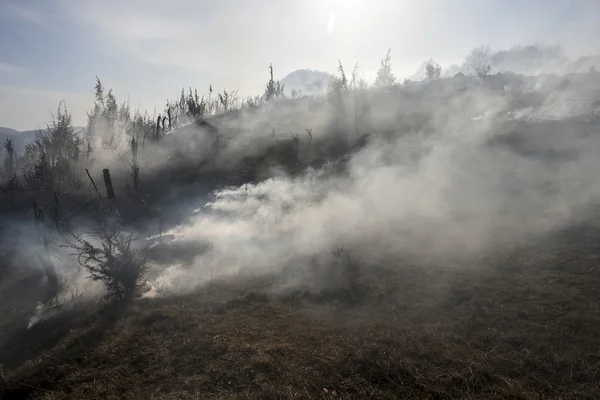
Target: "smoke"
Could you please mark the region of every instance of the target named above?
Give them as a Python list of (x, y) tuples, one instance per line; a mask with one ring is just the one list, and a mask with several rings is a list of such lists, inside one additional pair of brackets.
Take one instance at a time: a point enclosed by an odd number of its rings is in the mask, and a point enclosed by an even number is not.
[[(348, 249), (366, 264), (400, 259), (439, 264), (475, 259), (496, 248), (532, 239), (573, 222), (600, 193), (596, 175), (600, 164), (596, 156), (600, 140), (570, 122), (556, 123), (517, 121), (511, 117), (510, 99), (503, 94), (476, 87), (444, 104), (445, 88), (423, 99), (413, 100), (412, 106), (429, 114), (428, 123), (416, 132), (403, 129), (414, 125), (415, 114), (404, 112), (405, 118), (391, 136), (375, 135), (376, 139), (347, 158), (295, 176), (282, 173), (259, 183), (236, 186), (215, 191), (213, 200), (204, 204), (188, 221), (168, 232), (181, 247), (203, 247), (203, 251), (187, 263), (168, 266), (151, 284), (150, 296), (160, 295), (159, 287), (180, 291), (191, 290), (212, 278), (245, 272), (270, 272), (309, 263), (312, 258), (326, 257), (335, 247)], [(402, 101), (402, 94), (396, 94), (391, 104), (381, 99), (364, 123), (373, 125), (398, 120), (398, 113), (386, 112)], [(565, 100), (539, 88), (542, 98), (541, 107), (556, 105)], [(569, 117), (564, 111), (559, 118)]]
[[(595, 176), (600, 166), (596, 155), (600, 149), (597, 121), (580, 117), (596, 115), (600, 84), (596, 72), (576, 75), (524, 77), (512, 74), (494, 75), (484, 80), (471, 76), (348, 93), (341, 100), (304, 98), (226, 113), (209, 119), (210, 127), (192, 123), (161, 138), (158, 144), (149, 142), (140, 146), (141, 187), (157, 198), (165, 224), (162, 243), (147, 247), (156, 237), (140, 240), (139, 247), (152, 256), (153, 269), (145, 296), (153, 297), (190, 291), (215, 278), (243, 273), (268, 273), (302, 269), (315, 264), (324, 273), (302, 278), (295, 274), (286, 284), (327, 285), (327, 270), (333, 268), (331, 252), (343, 247), (364, 266), (376, 263), (398, 269), (406, 262), (450, 265), (479, 259), (491, 250), (533, 239), (583, 218), (600, 192)], [(121, 140), (120, 150), (96, 148), (96, 164), (117, 163), (111, 170), (115, 188), (130, 186), (128, 141)], [(63, 262), (56, 262), (69, 288), (97, 293), (97, 288), (83, 287), (84, 273), (67, 254)], [(158, 231), (149, 222), (133, 231), (144, 239)], [(99, 183), (100, 168), (91, 173)]]

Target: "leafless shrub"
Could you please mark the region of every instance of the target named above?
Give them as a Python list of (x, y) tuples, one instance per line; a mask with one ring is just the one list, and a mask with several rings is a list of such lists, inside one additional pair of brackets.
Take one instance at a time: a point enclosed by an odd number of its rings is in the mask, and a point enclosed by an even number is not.
[(148, 271), (148, 267), (146, 259), (140, 255), (133, 244), (134, 236), (120, 232), (113, 234), (103, 227), (99, 232), (95, 234), (100, 243), (96, 245), (78, 235), (72, 234), (75, 241), (64, 246), (73, 249), (80, 265), (88, 271), (92, 280), (102, 282), (106, 287), (108, 296), (123, 299), (128, 299), (133, 297), (145, 283), (145, 278)]

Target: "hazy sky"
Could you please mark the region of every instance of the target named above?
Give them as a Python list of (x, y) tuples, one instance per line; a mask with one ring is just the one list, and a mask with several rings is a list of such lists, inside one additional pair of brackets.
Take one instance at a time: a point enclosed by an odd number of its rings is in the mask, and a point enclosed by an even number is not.
[(48, 120), (61, 99), (65, 100), (77, 125), (83, 125), (92, 102), (95, 75), (99, 76), (106, 87), (113, 88), (119, 101), (130, 99), (132, 105), (153, 112), (155, 106), (162, 112), (167, 98), (177, 98), (181, 87), (197, 87), (204, 91), (211, 83), (215, 90), (238, 89), (242, 95), (259, 94), (268, 79), (268, 66), (272, 62), (279, 79), (295, 69), (306, 68), (334, 71), (338, 58), (349, 68), (357, 61), (368, 76), (372, 76), (387, 48), (391, 46), (395, 74), (400, 77), (411, 75), (425, 59), (433, 58), (443, 65), (459, 63), (472, 48), (484, 44), (496, 49), (542, 41), (562, 44), (571, 56), (600, 52), (600, 2), (596, 0), (294, 0), (101, 0), (0, 0), (0, 125), (20, 129), (32, 129)]

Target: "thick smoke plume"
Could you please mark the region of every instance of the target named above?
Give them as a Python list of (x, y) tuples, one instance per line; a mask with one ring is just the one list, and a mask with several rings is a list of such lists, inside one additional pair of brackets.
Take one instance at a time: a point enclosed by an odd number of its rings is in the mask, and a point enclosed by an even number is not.
[[(555, 85), (564, 78), (536, 80), (537, 102), (527, 103), (528, 90), (519, 90), (507, 83), (502, 90), (492, 91), (484, 84), (463, 83), (468, 89), (460, 95), (455, 92), (461, 83), (455, 80), (435, 82), (419, 89), (410, 101), (406, 89), (393, 94), (377, 93), (368, 101), (372, 111), (362, 117), (363, 126), (371, 127), (395, 121), (401, 128), (385, 135), (375, 133), (367, 145), (354, 151), (350, 156), (295, 176), (282, 173), (255, 184), (245, 184), (216, 191), (211, 201), (198, 200), (196, 214), (185, 223), (169, 231), (172, 246), (198, 249), (198, 254), (185, 261), (168, 266), (153, 282), (148, 296), (158, 295), (160, 287), (172, 290), (190, 290), (217, 275), (237, 274), (242, 271), (261, 272), (288, 268), (301, 268), (315, 258), (326, 257), (336, 248), (345, 248), (366, 264), (390, 259), (452, 265), (457, 261), (475, 260), (491, 250), (529, 240), (583, 218), (587, 209), (600, 194), (600, 186), (596, 178), (600, 163), (596, 155), (600, 146), (599, 136), (589, 134), (595, 125), (578, 123), (582, 109), (589, 113), (594, 107), (591, 100), (577, 101), (574, 87), (558, 92)], [(598, 77), (591, 75), (576, 77), (589, 86), (598, 88)], [(560, 107), (551, 120), (538, 116)]]

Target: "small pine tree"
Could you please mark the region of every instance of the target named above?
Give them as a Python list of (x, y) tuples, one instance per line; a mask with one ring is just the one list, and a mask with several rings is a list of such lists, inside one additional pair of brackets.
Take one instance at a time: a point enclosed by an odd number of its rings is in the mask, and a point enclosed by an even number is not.
[(115, 96), (113, 94), (112, 89), (110, 89), (107, 95), (106, 102), (106, 106), (104, 112), (104, 116), (109, 122), (109, 124), (114, 124), (117, 120), (118, 107)]
[(92, 111), (87, 113), (88, 119), (86, 134), (86, 139), (88, 148), (87, 150), (88, 158), (92, 151), (92, 144), (97, 136), (100, 134), (103, 128), (102, 123), (102, 119), (105, 109), (104, 88), (99, 78), (96, 76), (95, 95), (94, 107)]
[(72, 124), (72, 116), (67, 110), (66, 105), (62, 104), (62, 108), (59, 106), (57, 114), (53, 119), (51, 124), (47, 126), (46, 132), (44, 134), (47, 145), (46, 151), (52, 158), (55, 166), (62, 165), (71, 161), (78, 161), (80, 150), (80, 141), (76, 133)]
[(207, 104), (204, 98), (204, 96), (200, 97), (196, 88), (192, 93), (192, 89), (190, 87), (186, 102), (186, 112), (187, 116), (191, 119), (197, 119), (202, 117), (206, 113), (207, 109)]
[(395, 83), (396, 79), (392, 71), (391, 66), (392, 66), (391, 61), (391, 48), (389, 48), (385, 58), (381, 60), (381, 64), (379, 70), (377, 71), (377, 75), (374, 83), (375, 87), (387, 87), (391, 86)]
[(26, 145), (25, 158), (27, 162), (25, 169), (25, 182), (34, 190), (46, 189), (53, 190), (58, 189), (55, 185), (65, 184), (70, 186), (75, 181), (73, 165), (78, 162), (81, 149), (81, 141), (72, 124), (72, 117), (62, 101), (56, 115), (52, 115), (52, 122), (43, 130), (38, 131), (36, 138), (33, 142)]
[(47, 158), (46, 153), (41, 152), (30, 166), (25, 170), (24, 177), (25, 182), (31, 190), (36, 191), (51, 190), (54, 185), (54, 181), (51, 166)]
[(338, 70), (341, 76), (337, 77), (332, 77), (329, 84), (328, 93), (328, 97), (330, 101), (340, 107), (345, 94), (348, 90), (348, 81), (341, 61), (338, 61)]
[(274, 80), (273, 68), (272, 63), (269, 68), (270, 70), (270, 79), (267, 84), (264, 96), (266, 101), (276, 100), (284, 97), (284, 85), (280, 84), (280, 82)]

